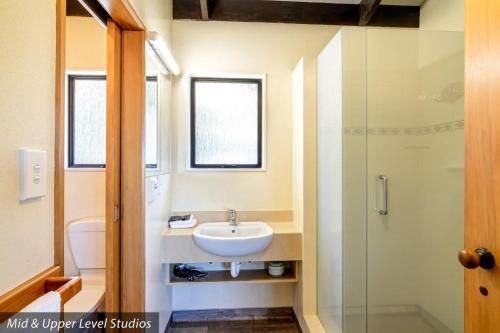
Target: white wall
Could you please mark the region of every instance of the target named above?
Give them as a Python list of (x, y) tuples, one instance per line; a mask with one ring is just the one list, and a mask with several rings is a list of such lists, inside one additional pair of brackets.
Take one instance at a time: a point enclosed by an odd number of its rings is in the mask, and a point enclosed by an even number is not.
[[(229, 207), (241, 210), (292, 210), (292, 70), (302, 56), (313, 54), (333, 35), (334, 27), (280, 24), (174, 21), (174, 52), (185, 75), (175, 80), (174, 89), (175, 150), (173, 188), (173, 210), (178, 211), (203, 210), (222, 210)], [(267, 172), (186, 172), (187, 112), (189, 108), (187, 94), (187, 76), (188, 72), (201, 73), (214, 73), (267, 74)]]
[(89, 17), (76, 17), (68, 16), (66, 20), (66, 68), (69, 70), (106, 70), (106, 50), (107, 36), (106, 29), (97, 22), (96, 19)]
[[(53, 265), (54, 261), (54, 245), (53, 241), (54, 223), (53, 215), (54, 203), (53, 189), (54, 155), (54, 118), (55, 74), (56, 0), (43, 1), (33, 0), (1, 0), (0, 5), (0, 63), (0, 132), (2, 136), (0, 143), (0, 213), (0, 271), (2, 275), (0, 282), (0, 295)], [(23, 202), (18, 201), (18, 174), (19, 148), (45, 149), (48, 153), (47, 191), (48, 195), (42, 198)]]
[[(146, 240), (145, 259), (146, 263), (145, 268), (146, 284), (145, 288), (146, 292), (145, 296), (146, 300), (146, 312), (158, 312), (160, 315), (160, 332), (164, 331), (170, 317), (172, 309), (172, 288), (165, 285), (166, 278), (165, 277), (167, 266), (161, 265), (161, 244), (162, 240), (161, 235), (162, 231), (167, 227), (167, 223), (170, 205), (170, 174), (162, 174), (160, 175), (146, 177), (145, 181), (146, 197), (146, 216), (145, 220), (146, 226), (146, 231), (145, 236)], [(148, 191), (150, 177), (158, 177), (161, 189), (160, 196), (151, 202)]]
[(464, 0), (427, 0), (421, 8), (420, 17), (420, 29), (423, 30), (446, 31), (464, 31)]
[[(79, 273), (73, 259), (68, 240), (67, 227), (69, 223), (81, 218), (105, 215), (105, 184), (106, 178), (104, 169), (97, 169), (90, 171), (83, 171), (76, 169), (66, 169), (65, 174), (65, 258), (65, 275), (78, 275)], [(106, 31), (94, 18), (86, 17), (66, 17), (66, 70), (73, 71), (106, 71), (106, 45), (107, 35)]]
[(176, 286), (173, 289), (173, 310), (219, 309), (257, 308), (264, 307), (290, 307), (293, 303), (293, 290), (289, 284), (250, 284), (246, 285), (238, 284), (224, 284), (214, 285), (209, 287), (200, 285), (194, 285)]
[[(174, 21), (173, 48), (184, 74), (189, 73), (267, 74), (267, 172), (186, 172), (187, 111), (189, 106), (187, 102), (187, 75), (174, 80), (174, 157), (172, 185), (172, 210), (177, 211), (223, 210), (228, 207), (246, 211), (279, 210), (293, 210), (292, 183), (293, 119), (293, 70), (300, 59), (304, 58), (304, 120), (304, 176), (304, 229), (308, 233), (303, 235), (307, 243), (308, 264), (304, 266), (308, 289), (315, 280), (315, 259), (314, 255), (315, 243), (315, 222), (310, 209), (315, 196), (315, 188), (309, 187), (315, 180), (310, 173), (315, 167), (315, 129), (315, 122), (316, 56), (338, 29), (334, 26), (323, 26), (257, 23), (199, 22)], [(312, 289), (297, 290), (306, 299), (308, 311), (315, 311), (313, 285)], [(180, 289), (174, 289), (174, 310), (176, 305), (188, 306), (180, 298), (188, 298), (186, 288)], [(259, 306), (273, 306), (261, 289), (254, 299), (260, 300)], [(231, 289), (242, 294), (248, 293), (247, 285), (242, 285)], [(221, 303), (214, 299), (205, 306), (221, 307)], [(288, 294), (293, 295), (294, 287), (286, 285), (278, 288), (288, 288)], [(204, 295), (214, 288), (205, 286), (196, 288), (205, 290)], [(292, 305), (294, 300), (286, 298), (282, 304)], [(197, 307), (193, 299), (190, 307)]]

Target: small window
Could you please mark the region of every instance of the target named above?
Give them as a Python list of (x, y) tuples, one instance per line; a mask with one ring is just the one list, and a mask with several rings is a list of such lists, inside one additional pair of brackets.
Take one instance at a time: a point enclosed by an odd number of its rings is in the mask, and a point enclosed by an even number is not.
[[(68, 168), (105, 168), (106, 158), (106, 76), (100, 75), (68, 75)], [(158, 94), (158, 78), (151, 76), (146, 79), (146, 113), (145, 117), (146, 127), (146, 168), (158, 168), (159, 145), (158, 140), (159, 109)]]
[(190, 146), (190, 168), (259, 169), (263, 167), (263, 114), (262, 79), (244, 78), (209, 78), (191, 77)]
[(76, 75), (68, 75), (68, 82), (68, 166), (71, 168), (105, 168), (106, 158), (106, 76)]

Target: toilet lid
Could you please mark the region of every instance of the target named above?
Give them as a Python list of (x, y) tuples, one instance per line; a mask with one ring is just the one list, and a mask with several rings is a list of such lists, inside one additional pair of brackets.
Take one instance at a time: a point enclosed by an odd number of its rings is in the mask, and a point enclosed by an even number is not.
[(94, 312), (99, 307), (100, 303), (104, 296), (105, 288), (105, 269), (89, 269), (80, 271), (80, 276), (82, 280), (82, 290), (78, 293), (64, 305), (64, 312), (69, 313), (69, 312), (76, 313), (85, 313)]
[(104, 290), (105, 282), (105, 270), (103, 269), (81, 269), (80, 272), (80, 276), (82, 280), (82, 289), (84, 289), (89, 286), (102, 287)]
[(104, 289), (100, 287), (87, 287), (89, 288), (84, 288), (64, 305), (64, 312), (79, 313), (87, 313), (96, 311), (100, 304), (100, 303), (104, 296)]

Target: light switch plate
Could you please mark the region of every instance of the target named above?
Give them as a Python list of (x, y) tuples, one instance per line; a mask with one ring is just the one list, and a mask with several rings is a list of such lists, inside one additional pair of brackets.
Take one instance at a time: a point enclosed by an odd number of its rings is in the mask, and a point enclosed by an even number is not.
[(40, 150), (20, 149), (19, 162), (19, 200), (23, 201), (25, 200), (42, 197), (47, 194), (47, 152)]
[(158, 176), (152, 176), (154, 177), (149, 177), (149, 186), (148, 201), (151, 202), (155, 201), (161, 194), (161, 186), (160, 181)]

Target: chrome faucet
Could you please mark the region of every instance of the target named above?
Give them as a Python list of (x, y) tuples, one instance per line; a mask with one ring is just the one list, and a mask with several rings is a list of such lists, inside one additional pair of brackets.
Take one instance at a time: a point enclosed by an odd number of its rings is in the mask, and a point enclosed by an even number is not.
[(236, 226), (238, 223), (236, 217), (236, 211), (234, 209), (230, 209), (229, 211), (228, 209), (229, 215), (229, 224), (232, 226)]

